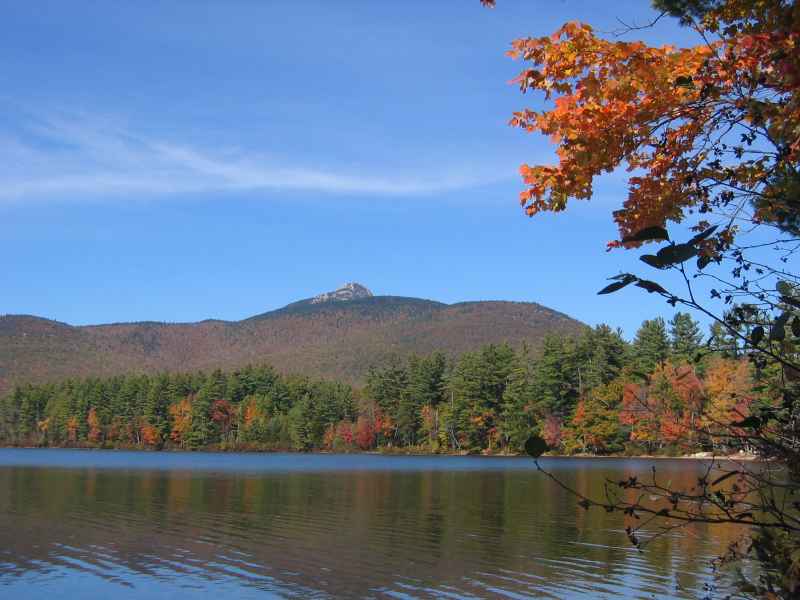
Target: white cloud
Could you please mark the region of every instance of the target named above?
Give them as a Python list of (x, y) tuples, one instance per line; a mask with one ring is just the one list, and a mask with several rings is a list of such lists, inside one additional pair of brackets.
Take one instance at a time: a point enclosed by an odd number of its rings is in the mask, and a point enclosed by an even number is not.
[(237, 190), (288, 190), (377, 195), (381, 196), (420, 195), (466, 188), (516, 177), (513, 163), (503, 172), (474, 169), (470, 164), (432, 168), (427, 166), (411, 172), (377, 165), (366, 174), (319, 168), (312, 165), (293, 165), (279, 164), (265, 157), (237, 152), (224, 154), (204, 147), (141, 135), (111, 122), (79, 117), (38, 118), (12, 134), (0, 135), (0, 200), (39, 199), (80, 196), (159, 195)]

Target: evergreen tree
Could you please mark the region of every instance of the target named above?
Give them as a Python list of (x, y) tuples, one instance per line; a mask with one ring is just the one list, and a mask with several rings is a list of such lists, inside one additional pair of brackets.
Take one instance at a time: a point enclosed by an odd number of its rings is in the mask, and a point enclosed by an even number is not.
[(644, 375), (650, 375), (657, 366), (664, 362), (669, 357), (670, 346), (665, 323), (661, 316), (651, 320), (645, 320), (637, 332), (632, 347), (632, 363), (635, 370)]
[(701, 347), (703, 341), (703, 337), (698, 322), (693, 319), (689, 313), (677, 312), (670, 322), (671, 349), (672, 357), (679, 362), (694, 362), (696, 356)]
[(310, 395), (306, 394), (293, 405), (288, 415), (288, 425), (293, 447), (298, 450), (310, 450), (321, 445), (325, 425), (320, 418)]
[(388, 367), (381, 369), (371, 368), (367, 376), (366, 392), (377, 403), (384, 415), (388, 416), (395, 421), (399, 415), (401, 403), (409, 401), (406, 397), (408, 381), (408, 373), (406, 368), (394, 360)]
[(578, 386), (579, 395), (599, 385), (610, 382), (618, 376), (625, 364), (628, 351), (628, 345), (623, 338), (620, 328), (615, 330), (605, 324), (600, 324), (592, 329), (586, 330), (578, 341), (576, 351)]
[(739, 358), (742, 354), (742, 350), (736, 337), (726, 328), (721, 323), (714, 321), (710, 327), (709, 334), (709, 347), (721, 356), (727, 358)]
[(191, 426), (185, 441), (190, 448), (197, 448), (213, 442), (215, 435), (215, 427), (210, 415), (212, 406), (215, 401), (223, 399), (227, 383), (225, 375), (219, 370), (215, 370), (206, 379), (195, 396), (191, 404)]
[(504, 392), (513, 366), (514, 350), (506, 344), (485, 346), (480, 352), (465, 353), (457, 363), (448, 382), (448, 390), (451, 394), (451, 403), (446, 412), (446, 424), (450, 433), (449, 437), (451, 442), (456, 441), (458, 446), (466, 446), (473, 449), (489, 447), (499, 435), (499, 417)]
[(533, 365), (527, 346), (523, 346), (522, 350), (515, 357), (506, 388), (503, 393), (501, 413), (501, 436), (506, 446), (515, 451), (520, 452), (524, 450), (524, 444), (534, 430), (533, 406), (535, 401), (533, 383)]
[(439, 423), (439, 406), (443, 401), (445, 393), (445, 380), (447, 365), (446, 357), (439, 352), (426, 357), (413, 356), (409, 359), (407, 367), (408, 379), (406, 390), (397, 419), (398, 431), (402, 431), (409, 423), (414, 425), (413, 438), (407, 443), (416, 444), (420, 443), (422, 435), (427, 435), (429, 445), (433, 444), (438, 437)]
[(549, 415), (564, 417), (572, 412), (578, 397), (578, 368), (575, 357), (575, 349), (572, 343), (559, 336), (548, 335), (543, 342), (541, 354), (536, 363), (533, 379), (533, 392), (535, 399), (535, 407), (538, 418), (542, 419)]
[(159, 439), (162, 440), (166, 438), (169, 431), (169, 427), (170, 381), (170, 377), (164, 374), (161, 374), (152, 379), (150, 387), (147, 393), (144, 410), (144, 418), (146, 423), (154, 427)]

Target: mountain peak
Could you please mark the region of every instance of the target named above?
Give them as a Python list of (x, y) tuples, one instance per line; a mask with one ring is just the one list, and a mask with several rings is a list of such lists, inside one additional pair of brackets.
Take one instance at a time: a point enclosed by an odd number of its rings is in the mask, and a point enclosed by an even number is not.
[(340, 287), (336, 290), (318, 295), (310, 300), (310, 304), (317, 304), (334, 301), (346, 301), (372, 297), (373, 293), (366, 287), (356, 282), (349, 282)]

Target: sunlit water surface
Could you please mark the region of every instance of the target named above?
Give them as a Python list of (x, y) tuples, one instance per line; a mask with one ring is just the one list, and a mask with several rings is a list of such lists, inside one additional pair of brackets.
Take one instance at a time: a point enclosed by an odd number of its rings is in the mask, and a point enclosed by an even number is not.
[[(1, 449), (0, 454), (0, 598), (137, 598), (355, 598), (693, 598), (722, 595), (724, 584), (715, 580), (710, 563), (736, 532), (696, 527), (654, 540), (643, 553), (632, 548), (625, 537), (622, 516), (578, 508), (574, 499), (537, 473), (531, 459), (467, 457), (391, 457), (366, 455), (224, 454)], [(705, 465), (697, 461), (588, 459), (545, 459), (542, 463), (564, 481), (586, 492), (599, 493), (606, 478), (615, 480), (656, 467), (667, 479), (690, 486)]]

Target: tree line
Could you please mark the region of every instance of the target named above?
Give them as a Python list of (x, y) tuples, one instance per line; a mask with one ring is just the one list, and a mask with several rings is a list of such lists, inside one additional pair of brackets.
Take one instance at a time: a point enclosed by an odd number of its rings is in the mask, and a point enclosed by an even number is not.
[(756, 374), (748, 362), (737, 355), (735, 342), (714, 329), (706, 342), (698, 325), (688, 314), (678, 312), (668, 324), (661, 318), (644, 321), (631, 344), (607, 324), (597, 326), (574, 338), (547, 336), (538, 352), (496, 343), (451, 360), (441, 353), (410, 357), (370, 371), (362, 389), (344, 383), (280, 374), (268, 366), (250, 366), (232, 372), (140, 374), (18, 386), (0, 402), (0, 442), (9, 445), (109, 447), (330, 450), (401, 448), (425, 452), (521, 452), (532, 433), (542, 436), (553, 450), (570, 453), (677, 453), (692, 450), (732, 451), (730, 440), (721, 435), (724, 426), (745, 419), (756, 397), (763, 398), (765, 374)]

